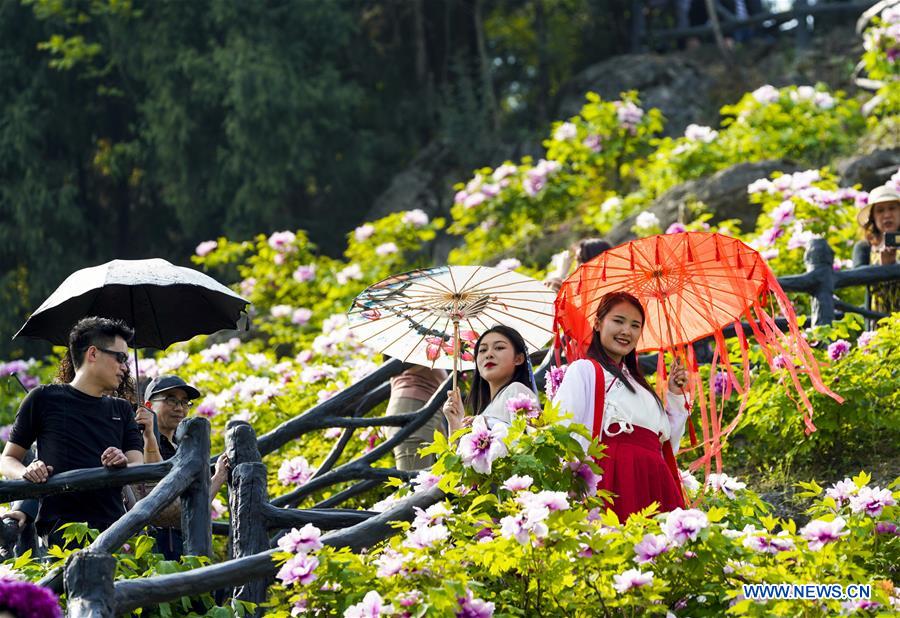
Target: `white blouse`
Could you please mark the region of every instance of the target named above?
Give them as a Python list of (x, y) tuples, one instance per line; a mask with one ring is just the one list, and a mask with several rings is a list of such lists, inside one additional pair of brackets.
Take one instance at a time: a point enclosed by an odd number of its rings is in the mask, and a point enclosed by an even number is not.
[[(632, 380), (636, 392), (631, 392), (623, 382), (604, 369), (606, 391), (603, 418), (603, 433), (608, 436), (633, 432), (633, 426), (646, 428), (659, 435), (661, 443), (669, 439), (674, 453), (679, 451), (680, 441), (684, 434), (688, 412), (685, 408), (685, 396), (668, 391), (665, 414), (651, 393)], [(572, 422), (581, 423), (593, 434), (595, 384), (596, 378), (594, 365), (590, 360), (582, 359), (570, 364), (553, 401), (560, 406), (560, 412), (573, 415)], [(576, 438), (586, 449), (590, 442), (578, 434)], [(630, 380), (629, 371), (623, 367), (623, 374)], [(612, 424), (619, 424), (617, 430), (609, 430)]]
[(530, 388), (519, 382), (512, 382), (501, 390), (484, 410), (482, 414), (485, 418), (488, 428), (492, 428), (497, 422), (505, 423), (508, 427), (512, 422), (512, 416), (507, 407), (507, 403), (509, 399), (525, 394), (529, 395), (536, 401), (538, 401), (538, 397)]

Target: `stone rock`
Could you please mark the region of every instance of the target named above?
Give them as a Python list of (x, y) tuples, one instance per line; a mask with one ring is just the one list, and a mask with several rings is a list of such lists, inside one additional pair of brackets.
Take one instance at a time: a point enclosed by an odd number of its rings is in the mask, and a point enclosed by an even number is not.
[(434, 141), (421, 150), (403, 170), (394, 176), (388, 188), (376, 198), (367, 216), (367, 220), (373, 220), (394, 212), (416, 209), (421, 209), (431, 217), (446, 209), (442, 204), (447, 198), (452, 182), (448, 184), (443, 181), (454, 166), (454, 154), (446, 144), (440, 141)]
[[(722, 170), (710, 176), (685, 182), (672, 188), (652, 202), (647, 210), (658, 216), (663, 231), (674, 221), (679, 220), (679, 216), (690, 203), (702, 202), (714, 213), (713, 222), (729, 219), (740, 219), (741, 229), (746, 231), (754, 227), (760, 210), (758, 205), (750, 203), (747, 192), (747, 186), (757, 179), (766, 178), (776, 171), (792, 173), (800, 170), (796, 166), (783, 160), (771, 160), (754, 163), (742, 163)], [(617, 224), (606, 236), (614, 244), (619, 244), (635, 237), (630, 228), (634, 225), (635, 215)]]
[(708, 74), (697, 64), (686, 58), (675, 55), (635, 54), (614, 57), (589, 67), (567, 82), (560, 93), (557, 118), (566, 118), (576, 115), (585, 103), (584, 94), (591, 91), (598, 93), (604, 100), (617, 100), (622, 92), (636, 89), (640, 95), (644, 109), (657, 108), (666, 116), (664, 135), (682, 136), (685, 128), (692, 123), (715, 124), (717, 117), (716, 107), (710, 108), (713, 84)]
[(900, 169), (900, 148), (876, 150), (871, 153), (856, 155), (839, 160), (834, 166), (843, 186), (861, 185), (864, 190), (870, 190), (885, 183), (888, 179)]

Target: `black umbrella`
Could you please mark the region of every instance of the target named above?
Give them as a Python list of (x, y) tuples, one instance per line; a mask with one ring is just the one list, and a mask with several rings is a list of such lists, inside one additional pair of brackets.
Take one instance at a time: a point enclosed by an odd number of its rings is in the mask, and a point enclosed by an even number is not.
[(249, 302), (225, 286), (199, 271), (173, 265), (165, 260), (156, 258), (143, 260), (115, 260), (98, 266), (80, 270), (70, 275), (30, 317), (14, 337), (23, 336), (47, 340), (56, 345), (67, 346), (69, 332), (74, 324), (83, 317), (96, 316), (124, 320), (135, 330), (134, 345), (137, 366), (137, 347), (164, 349), (173, 343), (187, 340), (196, 335), (237, 328), (237, 322)]

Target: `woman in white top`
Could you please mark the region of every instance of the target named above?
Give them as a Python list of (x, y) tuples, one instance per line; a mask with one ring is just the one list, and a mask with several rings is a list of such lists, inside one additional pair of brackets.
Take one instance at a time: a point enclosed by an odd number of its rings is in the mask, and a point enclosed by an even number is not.
[[(605, 455), (599, 462), (604, 474), (598, 487), (614, 493), (613, 509), (622, 522), (631, 514), (657, 502), (662, 512), (684, 506), (680, 477), (674, 460), (688, 416), (682, 391), (687, 379), (685, 369), (676, 362), (668, 379), (667, 406), (663, 403), (641, 373), (635, 349), (644, 324), (644, 310), (637, 298), (625, 293), (611, 293), (602, 298), (597, 311), (593, 339), (584, 359), (571, 363), (555, 396), (562, 412), (572, 414), (574, 422), (581, 423), (606, 446)], [(586, 447), (586, 439), (576, 436)]]
[[(466, 402), (474, 415), (484, 414), (489, 429), (497, 423), (511, 424), (512, 415), (507, 408), (508, 400), (525, 394), (534, 399), (536, 407), (538, 401), (524, 339), (515, 329), (502, 325), (497, 325), (483, 332), (475, 344), (475, 370), (472, 386)], [(460, 428), (470, 425), (474, 416), (467, 417), (459, 389), (447, 392), (448, 397), (443, 409), (451, 435)]]

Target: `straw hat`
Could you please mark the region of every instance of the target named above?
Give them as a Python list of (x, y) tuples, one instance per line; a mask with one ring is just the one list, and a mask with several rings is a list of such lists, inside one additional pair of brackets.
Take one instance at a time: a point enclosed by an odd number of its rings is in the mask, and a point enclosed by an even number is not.
[(894, 202), (900, 202), (900, 192), (886, 185), (882, 185), (874, 189), (869, 193), (867, 205), (860, 209), (857, 214), (857, 220), (860, 226), (864, 227), (869, 221), (872, 207), (878, 204)]

